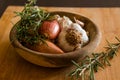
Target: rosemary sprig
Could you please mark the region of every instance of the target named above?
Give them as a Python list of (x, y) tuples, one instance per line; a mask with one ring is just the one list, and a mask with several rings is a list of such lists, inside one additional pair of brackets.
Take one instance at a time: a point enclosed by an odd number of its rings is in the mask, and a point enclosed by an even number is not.
[(108, 46), (104, 48), (106, 48), (106, 51), (105, 52), (97, 53), (92, 53), (92, 54), (91, 58), (90, 56), (86, 56), (82, 62), (80, 64), (75, 62), (75, 61), (72, 60), (72, 63), (77, 67), (68, 75), (72, 78), (71, 79), (75, 80), (73, 79), (78, 80), (80, 77), (82, 80), (86, 80), (87, 77), (87, 80), (95, 80), (94, 72), (97, 72), (100, 67), (101, 67), (103, 70), (106, 65), (111, 66), (110, 62), (108, 61), (111, 59), (115, 56), (120, 46), (120, 40), (116, 37), (115, 37), (118, 42), (119, 43), (111, 43), (108, 41), (107, 40)]
[(35, 7), (36, 0), (28, 0), (29, 4), (28, 2), (24, 7), (23, 11), (21, 12), (15, 12), (16, 14), (16, 16), (20, 16), (21, 19), (20, 20), (16, 26), (17, 26), (17, 37), (20, 42), (26, 44), (33, 44), (39, 42), (40, 40), (46, 38), (42, 35), (38, 34), (38, 30), (43, 21), (47, 19), (49, 17), (49, 13), (46, 11), (41, 9), (36, 6)]

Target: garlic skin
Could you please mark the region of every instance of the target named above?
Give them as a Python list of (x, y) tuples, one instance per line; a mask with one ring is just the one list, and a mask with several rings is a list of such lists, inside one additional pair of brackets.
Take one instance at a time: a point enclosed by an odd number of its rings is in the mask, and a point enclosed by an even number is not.
[(74, 45), (70, 45), (66, 39), (66, 35), (68, 34), (67, 31), (68, 27), (67, 29), (63, 29), (60, 33), (58, 37), (58, 45), (63, 51), (68, 52), (75, 50), (77, 48), (81, 48), (81, 44)]
[(75, 22), (78, 23), (81, 27), (85, 27), (83, 26), (85, 25), (82, 21), (78, 20), (74, 17)]
[(89, 39), (86, 32), (79, 24), (75, 23), (74, 23), (70, 26), (73, 28), (74, 28), (81, 33), (82, 36), (81, 36), (83, 43), (82, 45), (86, 44), (89, 40)]
[(54, 15), (54, 17), (58, 22), (61, 28), (61, 29), (66, 28), (67, 28), (73, 23), (69, 18), (65, 16), (61, 17), (58, 15)]
[(73, 51), (77, 49), (82, 47), (84, 45), (89, 41), (89, 39), (86, 32), (82, 27), (81, 25), (77, 23), (73, 23), (69, 18), (64, 16), (63, 18), (59, 18), (58, 21), (60, 26), (62, 26), (62, 29), (58, 36), (58, 43), (57, 44), (63, 51), (68, 52)]

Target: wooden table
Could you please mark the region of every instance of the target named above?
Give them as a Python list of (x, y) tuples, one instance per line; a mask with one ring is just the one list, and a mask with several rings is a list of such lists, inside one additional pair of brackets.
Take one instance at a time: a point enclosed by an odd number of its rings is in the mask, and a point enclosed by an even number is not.
[[(13, 25), (11, 22), (11, 21), (15, 24), (18, 19), (19, 18), (12, 18), (16, 15), (12, 12), (15, 11), (20, 11), (24, 8), (23, 7), (17, 6), (9, 6), (4, 13), (0, 20), (0, 80), (66, 80), (64, 79), (71, 80), (66, 77), (66, 74), (70, 72), (73, 67), (72, 66), (70, 67), (54, 69), (41, 67), (28, 62), (28, 61), (25, 60), (16, 53), (11, 45), (10, 46), (9, 35), (10, 29), (11, 29)], [(120, 29), (120, 8), (73, 8), (55, 7), (43, 7), (41, 8), (46, 9), (49, 11), (66, 11), (76, 13), (85, 16), (89, 18), (100, 28), (102, 35), (101, 43), (100, 44), (97, 48), (95, 52), (100, 52), (104, 50), (104, 48), (103, 47), (107, 45), (106, 40), (107, 39), (112, 42), (116, 42), (114, 36), (118, 36), (120, 39), (120, 33), (119, 35)], [(120, 51), (119, 51), (117, 56), (111, 61), (112, 66), (111, 67), (107, 67), (103, 70), (98, 70), (100, 71), (95, 74), (96, 78), (96, 80), (120, 80), (120, 55)]]

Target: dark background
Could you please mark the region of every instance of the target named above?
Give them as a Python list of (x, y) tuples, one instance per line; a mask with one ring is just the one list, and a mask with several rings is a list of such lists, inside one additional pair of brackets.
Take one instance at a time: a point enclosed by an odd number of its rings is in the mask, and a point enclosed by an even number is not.
[[(47, 6), (55, 7), (53, 6), (62, 7), (120, 7), (120, 0), (38, 0), (37, 3), (38, 6), (46, 6), (49, 7)], [(27, 0), (0, 0), (0, 17), (1, 17), (4, 11), (7, 7), (7, 6), (12, 5), (24, 5)]]

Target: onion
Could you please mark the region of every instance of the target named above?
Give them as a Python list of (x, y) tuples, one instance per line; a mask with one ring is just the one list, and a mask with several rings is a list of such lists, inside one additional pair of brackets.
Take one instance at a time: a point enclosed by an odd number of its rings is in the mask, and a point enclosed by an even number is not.
[(55, 39), (58, 35), (59, 31), (60, 33), (60, 28), (58, 23), (57, 20), (52, 20), (50, 21), (44, 21), (42, 25), (41, 27), (40, 25), (40, 29), (37, 31), (41, 34), (43, 34), (50, 39)]

